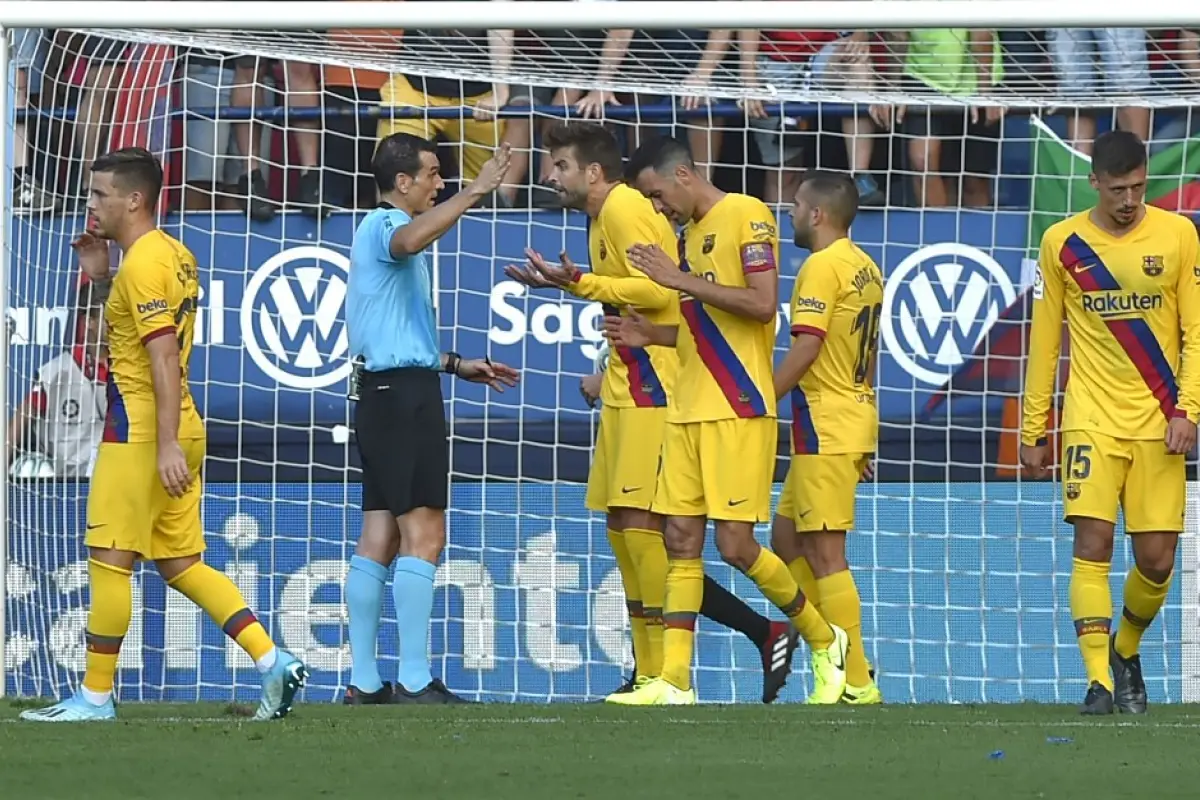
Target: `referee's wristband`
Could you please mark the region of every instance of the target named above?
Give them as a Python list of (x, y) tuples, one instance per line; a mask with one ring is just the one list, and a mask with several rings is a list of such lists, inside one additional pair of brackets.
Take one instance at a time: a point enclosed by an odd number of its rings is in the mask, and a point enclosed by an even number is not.
[(446, 355), (446, 363), (443, 372), (447, 374), (457, 375), (461, 360), (461, 356), (457, 353), (449, 350)]

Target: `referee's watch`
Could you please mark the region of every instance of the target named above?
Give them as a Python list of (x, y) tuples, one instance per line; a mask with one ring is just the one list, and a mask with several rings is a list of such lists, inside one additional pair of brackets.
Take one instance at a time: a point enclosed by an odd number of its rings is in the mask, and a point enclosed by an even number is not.
[(457, 375), (461, 360), (461, 356), (457, 353), (449, 350), (446, 354), (446, 363), (443, 372), (447, 374)]

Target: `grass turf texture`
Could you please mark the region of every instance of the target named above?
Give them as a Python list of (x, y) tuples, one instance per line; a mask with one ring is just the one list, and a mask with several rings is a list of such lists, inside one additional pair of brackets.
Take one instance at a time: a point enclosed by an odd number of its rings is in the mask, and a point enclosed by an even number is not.
[(596, 705), (486, 705), (463, 708), (299, 706), (288, 721), (266, 724), (244, 720), (243, 710), (220, 704), (124, 704), (117, 723), (70, 725), (21, 723), (15, 716), (29, 702), (0, 701), (0, 795), (4, 798), (206, 798), (390, 797), (539, 800), (578, 798), (716, 798), (820, 795), (867, 800), (890, 798), (1087, 798), (1140, 796), (1149, 789), (1155, 799), (1200, 797), (1200, 706), (1156, 706), (1146, 718), (1082, 719), (1073, 706), (906, 706), (817, 709), (797, 705), (637, 709), (619, 709)]

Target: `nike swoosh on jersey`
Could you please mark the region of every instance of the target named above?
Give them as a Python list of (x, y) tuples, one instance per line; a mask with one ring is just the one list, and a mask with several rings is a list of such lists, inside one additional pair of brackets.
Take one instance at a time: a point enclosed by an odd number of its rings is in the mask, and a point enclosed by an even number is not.
[(747, 502), (747, 498), (742, 498), (744, 499), (736, 500), (730, 499), (727, 504), (731, 507), (737, 506)]

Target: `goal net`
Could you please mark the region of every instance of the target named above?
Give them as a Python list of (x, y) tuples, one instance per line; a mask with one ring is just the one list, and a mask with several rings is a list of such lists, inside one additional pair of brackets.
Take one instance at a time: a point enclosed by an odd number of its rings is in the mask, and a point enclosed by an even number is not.
[[(578, 389), (602, 352), (599, 307), (553, 294), (529, 293), (502, 274), (528, 248), (587, 262), (586, 216), (557, 208), (539, 138), (550, 120), (600, 114), (631, 150), (639, 138), (674, 131), (720, 187), (781, 203), (780, 351), (787, 343), (787, 299), (804, 253), (793, 245), (787, 209), (798, 172), (813, 165), (853, 172), (865, 202), (853, 233), (888, 277), (877, 384), (882, 425), (875, 480), (861, 485), (850, 556), (862, 597), (865, 646), (889, 702), (1077, 701), (1085, 687), (1066, 598), (1072, 551), (1056, 481), (1023, 481), (1015, 469), (1020, 388), (1037, 239), (1051, 222), (1092, 203), (1087, 152), (1093, 134), (1118, 124), (1151, 136), (1148, 201), (1175, 210), (1200, 210), (1200, 36), (1196, 29), (1040, 30), (629, 30), (591, 23), (581, 2), (556, 30), (418, 30), (381, 11), (379, 30), (341, 30), (334, 3), (325, 24), (306, 31), (10, 29), (4, 110), (4, 242), (9, 469), (3, 579), (5, 693), (59, 695), (76, 687), (85, 662), (86, 564), (82, 544), (90, 456), (104, 415), (103, 344), (69, 243), (84, 228), (88, 166), (100, 151), (134, 144), (152, 149), (166, 166), (160, 223), (198, 256), (203, 292), (189, 377), (209, 430), (203, 515), (210, 563), (232, 577), (278, 641), (313, 667), (308, 701), (337, 700), (349, 679), (349, 653), (341, 586), (360, 526), (357, 452), (349, 428), (347, 344), (342, 311), (352, 230), (376, 197), (367, 166), (380, 130), (437, 133), (447, 176), (469, 176), (499, 140), (517, 150), (508, 184), (434, 246), (442, 345), (469, 356), (486, 354), (522, 369), (521, 387), (499, 396), (449, 379), (444, 385), (452, 444), (451, 511), (431, 636), (435, 672), (456, 692), (488, 701), (583, 701), (614, 689), (631, 659), (621, 584), (600, 517), (584, 510), (584, 486), (597, 419)], [(184, 599), (142, 568), (135, 578), (133, 625), (121, 655), (118, 695), (129, 700), (251, 699), (258, 690), (254, 666)], [(1144, 666), (1153, 699), (1196, 700), (1200, 668), (1194, 527), (1200, 511), (1193, 486), (1181, 558), (1166, 609), (1148, 634)], [(696, 653), (697, 688), (704, 701), (755, 701), (760, 693), (760, 656), (748, 639), (703, 620)], [(760, 612), (770, 612), (751, 585), (707, 549), (706, 569)], [(397, 640), (389, 595), (379, 650), (384, 679), (395, 676)], [(784, 699), (803, 698), (808, 676), (801, 657)], [(1115, 587), (1130, 565), (1122, 543), (1113, 561)]]

